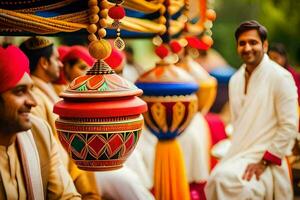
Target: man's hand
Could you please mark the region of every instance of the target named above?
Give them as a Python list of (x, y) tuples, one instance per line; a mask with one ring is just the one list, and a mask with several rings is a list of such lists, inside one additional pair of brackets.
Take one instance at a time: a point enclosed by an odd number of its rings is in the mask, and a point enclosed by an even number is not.
[(253, 163), (248, 165), (242, 178), (245, 180), (250, 181), (253, 175), (255, 174), (257, 180), (259, 180), (259, 179), (261, 175), (265, 170), (267, 166), (263, 161), (258, 162), (260, 163)]

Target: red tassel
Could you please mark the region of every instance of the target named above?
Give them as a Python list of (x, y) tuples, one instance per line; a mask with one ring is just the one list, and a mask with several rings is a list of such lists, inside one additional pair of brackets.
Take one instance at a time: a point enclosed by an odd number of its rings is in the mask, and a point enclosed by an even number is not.
[(177, 41), (173, 41), (171, 42), (170, 43), (170, 47), (173, 53), (177, 53), (181, 51), (182, 48), (179, 42)]
[(110, 8), (108, 12), (109, 17), (110, 17), (115, 20), (119, 20), (123, 18), (124, 18), (124, 17), (126, 13), (125, 14), (125, 9), (122, 7), (117, 5), (115, 6)]
[(159, 46), (155, 49), (156, 56), (157, 54), (161, 59), (165, 58), (168, 54), (169, 52), (167, 48), (165, 47), (167, 46), (161, 45)]

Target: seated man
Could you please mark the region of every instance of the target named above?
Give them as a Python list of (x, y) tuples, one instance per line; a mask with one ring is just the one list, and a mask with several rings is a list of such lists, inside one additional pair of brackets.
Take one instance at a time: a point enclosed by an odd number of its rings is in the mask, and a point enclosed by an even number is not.
[[(32, 92), (37, 102), (37, 106), (32, 109), (32, 113), (48, 122), (57, 141), (58, 137), (55, 126), (55, 121), (57, 117), (53, 112), (53, 106), (59, 99), (51, 83), (59, 78), (60, 72), (60, 68), (64, 67), (59, 59), (59, 55), (57, 49), (52, 41), (44, 37), (32, 37), (25, 41), (20, 45), (20, 49), (25, 53), (29, 60), (30, 64), (30, 71), (34, 86)], [(100, 196), (96, 185), (96, 181), (94, 173), (80, 170), (70, 158), (67, 153), (63, 148), (61, 144), (59, 144), (61, 157), (71, 176), (77, 190), (82, 196), (83, 199), (92, 199), (99, 200)]]
[(229, 84), (229, 103), (232, 115), (231, 118), (233, 126), (232, 144), (229, 150), (225, 156), (212, 172), (206, 186), (206, 193), (207, 199), (213, 200), (220, 199), (225, 200), (242, 199), (263, 199), (268, 200), (293, 199), (293, 195), (287, 162), (285, 156), (291, 153), (292, 146), (297, 134), (298, 120), (297, 97), (297, 90), (291, 74), (270, 59), (266, 53), (268, 48), (267, 35), (266, 28), (255, 21), (248, 21), (241, 24), (235, 32), (235, 36), (237, 43), (237, 52), (245, 63), (232, 77)]
[(33, 84), (29, 74), (29, 64), (28, 60), (21, 50), (14, 46), (9, 46), (5, 48), (0, 47), (0, 96), (0, 114), (1, 112), (0, 124), (0, 199), (7, 199), (11, 200), (20, 199), (32, 199), (36, 200), (45, 199), (81, 199), (75, 188), (71, 178), (61, 161), (58, 151), (58, 146), (51, 132), (51, 130), (45, 122), (37, 118), (30, 115), (31, 108), (36, 106), (36, 102), (31, 93)]

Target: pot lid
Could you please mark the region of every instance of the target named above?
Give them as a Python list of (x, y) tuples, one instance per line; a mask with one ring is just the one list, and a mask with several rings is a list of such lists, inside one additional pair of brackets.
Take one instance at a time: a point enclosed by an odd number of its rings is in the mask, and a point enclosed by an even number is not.
[(123, 97), (140, 95), (144, 92), (142, 90), (137, 88), (134, 84), (130, 82), (118, 75), (102, 60), (98, 60), (94, 65), (87, 73), (86, 75), (75, 78), (68, 87), (65, 91), (60, 94), (60, 97), (69, 99), (78, 98), (83, 99), (106, 98)]
[(61, 117), (73, 117), (78, 118), (76, 117), (84, 118), (113, 117), (136, 115), (143, 113), (147, 111), (147, 106), (144, 101), (137, 97), (133, 96), (133, 97), (120, 98), (116, 100), (101, 101), (93, 102), (95, 101), (87, 102), (60, 101), (54, 105), (54, 113), (58, 114)]
[(198, 85), (194, 78), (190, 75), (184, 70), (172, 64), (161, 62), (156, 65), (157, 66), (144, 74), (137, 80), (136, 85), (137, 87), (142, 89), (145, 95), (163, 96), (170, 95), (188, 95), (193, 93), (198, 90)]

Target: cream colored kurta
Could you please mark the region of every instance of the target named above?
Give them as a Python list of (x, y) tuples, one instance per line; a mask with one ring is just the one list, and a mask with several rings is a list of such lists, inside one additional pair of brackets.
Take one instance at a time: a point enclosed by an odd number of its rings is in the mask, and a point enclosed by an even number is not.
[(55, 126), (55, 121), (58, 116), (53, 113), (53, 109), (54, 105), (59, 99), (52, 85), (46, 83), (42, 80), (35, 76), (31, 76), (34, 83), (33, 94), (36, 99), (37, 103), (36, 107), (32, 108), (32, 113), (36, 116), (40, 117), (48, 122), (59, 144), (60, 152), (62, 160), (64, 164), (68, 170), (73, 180), (75, 185), (78, 192), (82, 195), (83, 199), (100, 199), (100, 196), (98, 194), (98, 189), (96, 185), (96, 180), (94, 174), (90, 172), (84, 171), (79, 169), (75, 164), (69, 157), (67, 153), (63, 148), (60, 142), (59, 142)]
[(24, 181), (22, 175), (22, 170), (20, 166), (20, 160), (19, 162), (17, 151), (16, 144), (15, 142), (8, 147), (4, 146), (0, 146), (0, 174), (3, 181), (3, 184), (7, 200), (8, 199), (26, 199), (26, 191)]
[[(41, 192), (44, 192), (44, 197), (47, 199), (81, 199), (79, 194), (77, 193), (71, 178), (67, 172), (60, 159), (57, 144), (48, 126), (45, 122), (31, 115), (32, 126), (33, 124), (31, 131), (18, 133), (18, 135), (22, 135), (22, 137), (17, 136), (18, 142), (26, 146), (22, 146), (23, 152), (20, 152), (20, 148), (16, 148), (16, 142), (8, 147), (0, 146), (0, 200), (14, 200), (21, 199), (19, 200), (27, 199), (29, 196), (26, 187), (24, 177), (29, 180), (32, 185), (32, 190), (35, 191), (41, 188)], [(27, 138), (29, 143), (21, 141), (19, 140)], [(37, 162), (39, 166), (32, 165)], [(21, 159), (21, 154), (23, 154), (23, 159)], [(38, 176), (40, 180), (35, 180)], [(25, 163), (31, 161), (34, 163)], [(37, 197), (34, 199), (42, 199)], [(32, 152), (27, 150), (32, 149)], [(29, 174), (33, 174), (30, 177)]]
[[(205, 188), (207, 199), (214, 200), (220, 199), (224, 200), (261, 199), (292, 199), (293, 195), (288, 172), (288, 167), (285, 158), (290, 152), (293, 142), (296, 137), (298, 124), (297, 101), (297, 92), (295, 84), (290, 73), (269, 59), (265, 54), (262, 61), (253, 72), (250, 78), (247, 90), (247, 94), (244, 94), (245, 84), (245, 65), (243, 65), (231, 79), (229, 86), (229, 97), (233, 123), (234, 131), (232, 138), (232, 145), (229, 151), (213, 171)], [(253, 163), (258, 163), (262, 158), (266, 151), (283, 160), (281, 166), (274, 165), (268, 166), (258, 182), (254, 176), (249, 182), (242, 179), (244, 173), (248, 164)]]

